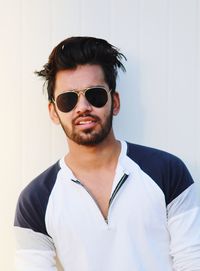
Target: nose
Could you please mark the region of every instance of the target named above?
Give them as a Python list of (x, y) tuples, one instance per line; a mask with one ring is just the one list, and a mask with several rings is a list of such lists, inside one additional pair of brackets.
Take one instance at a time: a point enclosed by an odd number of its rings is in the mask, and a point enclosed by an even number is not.
[(87, 100), (83, 93), (82, 92), (79, 96), (77, 104), (75, 110), (77, 111), (75, 112), (79, 114), (81, 113), (90, 112), (92, 110), (92, 106), (91, 105)]

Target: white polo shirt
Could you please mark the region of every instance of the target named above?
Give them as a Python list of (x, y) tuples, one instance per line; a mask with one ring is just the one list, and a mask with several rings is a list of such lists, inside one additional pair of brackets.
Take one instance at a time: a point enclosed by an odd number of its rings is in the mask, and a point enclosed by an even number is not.
[(121, 141), (122, 145), (112, 189), (110, 200), (108, 216), (105, 220), (95, 200), (87, 190), (73, 174), (62, 159), (49, 168), (30, 183), (21, 193), (16, 210), (15, 225), (17, 243), (16, 260), (16, 271), (56, 271), (55, 254), (58, 257), (65, 271), (189, 271), (195, 271), (200, 270), (200, 208), (195, 192), (193, 181), (187, 169), (181, 160), (171, 154), (155, 149), (128, 143)]

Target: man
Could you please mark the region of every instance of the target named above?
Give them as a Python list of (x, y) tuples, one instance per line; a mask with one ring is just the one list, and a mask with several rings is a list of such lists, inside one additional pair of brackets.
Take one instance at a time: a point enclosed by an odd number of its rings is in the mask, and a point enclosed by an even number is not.
[(117, 140), (114, 135), (112, 127), (112, 116), (118, 114), (120, 107), (119, 94), (115, 91), (117, 72), (118, 68), (125, 69), (121, 61), (124, 56), (113, 46), (104, 40), (90, 37), (73, 37), (65, 40), (55, 47), (50, 56), (48, 62), (38, 74), (46, 79), (49, 102), (49, 110), (50, 116), (54, 123), (61, 125), (67, 137), (69, 151), (65, 157), (46, 170), (28, 185), (23, 191), (20, 196), (16, 212), (15, 224), (17, 241), (16, 264), (17, 270), (24, 271), (56, 271), (55, 256), (59, 259), (64, 270), (77, 271), (193, 271), (200, 270), (200, 211), (193, 181), (186, 167), (179, 159), (168, 153), (162, 151)]

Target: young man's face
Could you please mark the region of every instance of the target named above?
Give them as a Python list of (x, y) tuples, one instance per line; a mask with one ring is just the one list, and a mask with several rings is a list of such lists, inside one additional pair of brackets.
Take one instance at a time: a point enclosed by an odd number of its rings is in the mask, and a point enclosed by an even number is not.
[[(110, 93), (108, 93), (108, 99), (105, 105), (99, 108), (91, 105), (83, 94), (80, 94), (76, 106), (70, 111), (66, 113), (59, 110), (56, 103), (55, 104), (51, 103), (49, 106), (50, 115), (53, 121), (61, 124), (68, 138), (78, 144), (85, 145), (95, 145), (103, 141), (110, 133), (112, 129), (112, 117), (118, 113), (119, 109), (119, 99), (118, 94), (113, 94), (113, 101)], [(59, 94), (72, 90), (80, 91), (88, 88), (93, 87), (99, 86), (104, 88), (109, 91), (109, 88), (105, 81), (103, 72), (102, 68), (98, 65), (80, 65), (75, 69), (59, 71), (56, 76), (55, 89), (55, 102)]]

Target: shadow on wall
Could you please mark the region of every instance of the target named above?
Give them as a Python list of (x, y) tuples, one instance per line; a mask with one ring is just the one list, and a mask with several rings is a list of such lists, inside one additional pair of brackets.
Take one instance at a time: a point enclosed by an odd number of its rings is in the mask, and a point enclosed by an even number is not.
[(131, 56), (127, 56), (128, 60), (125, 64), (126, 69), (126, 73), (124, 74), (120, 71), (117, 84), (117, 90), (120, 94), (121, 106), (120, 112), (118, 116), (114, 118), (114, 130), (117, 138), (126, 140), (132, 142), (139, 143), (143, 141), (144, 135), (143, 119), (144, 115), (141, 103), (140, 94), (140, 86), (139, 65), (136, 59), (131, 59)]

